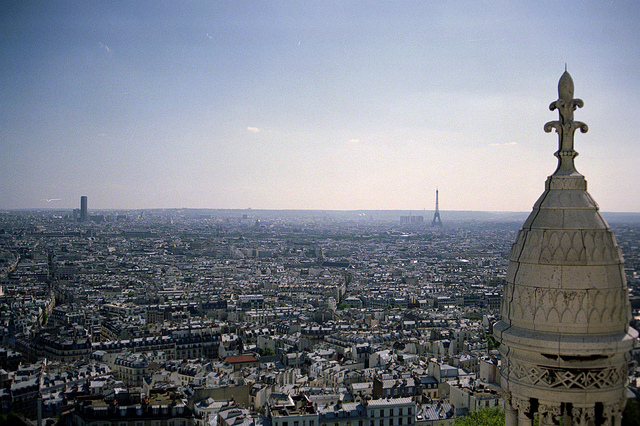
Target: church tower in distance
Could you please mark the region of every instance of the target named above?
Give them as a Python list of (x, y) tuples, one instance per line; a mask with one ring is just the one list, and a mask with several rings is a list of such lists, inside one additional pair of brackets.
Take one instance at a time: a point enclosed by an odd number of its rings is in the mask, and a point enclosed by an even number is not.
[(573, 119), (575, 108), (583, 106), (583, 100), (573, 98), (574, 84), (566, 69), (558, 84), (559, 99), (550, 105), (550, 110), (559, 110), (559, 120), (545, 124), (545, 133), (555, 129), (559, 136), (558, 167), (547, 179), (544, 192), (537, 201), (512, 247), (501, 307), (501, 320), (494, 325), (495, 336), (501, 342), (500, 351), (502, 355), (501, 381), (505, 402), (506, 426), (530, 426), (537, 412), (540, 426), (561, 424), (576, 426), (605, 425), (619, 425), (626, 400), (629, 353), (636, 343), (637, 332), (629, 326), (631, 313), (622, 256), (614, 236), (599, 211), (598, 206), (587, 191), (586, 179), (575, 169), (574, 159), (578, 155), (573, 146), (575, 131), (587, 132), (587, 125)]

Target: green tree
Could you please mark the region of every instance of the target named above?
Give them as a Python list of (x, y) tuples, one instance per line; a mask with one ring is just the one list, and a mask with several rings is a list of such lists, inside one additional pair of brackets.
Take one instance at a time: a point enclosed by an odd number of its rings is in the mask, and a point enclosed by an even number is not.
[(23, 415), (19, 415), (14, 412), (9, 412), (11, 413), (0, 415), (0, 425), (4, 426), (5, 425), (22, 425), (27, 424), (22, 416)]
[(492, 334), (488, 334), (486, 338), (487, 338), (488, 346), (488, 350), (491, 351), (491, 350), (499, 348), (500, 344)]
[(342, 302), (338, 307), (339, 311), (340, 310), (346, 309), (351, 307), (350, 306), (348, 303), (344, 302)]
[(455, 419), (454, 425), (459, 426), (503, 426), (505, 423), (505, 415), (504, 410), (500, 407), (490, 407), (492, 408), (487, 408), (469, 412), (466, 416)]
[(640, 425), (640, 413), (638, 407), (638, 399), (628, 399), (624, 410), (622, 414), (622, 426)]

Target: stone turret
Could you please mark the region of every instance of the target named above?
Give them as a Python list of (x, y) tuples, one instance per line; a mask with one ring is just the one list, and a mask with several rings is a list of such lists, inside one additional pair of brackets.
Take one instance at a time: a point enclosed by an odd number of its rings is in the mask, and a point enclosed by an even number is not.
[(574, 159), (578, 155), (573, 146), (575, 130), (579, 129), (585, 134), (588, 125), (573, 119), (575, 108), (584, 106), (582, 100), (573, 98), (574, 86), (571, 76), (565, 70), (558, 85), (559, 99), (550, 105), (550, 109), (559, 111), (560, 120), (547, 123), (544, 128), (547, 133), (555, 129), (559, 136), (558, 167), (545, 183), (545, 190), (536, 203), (512, 247), (501, 307), (501, 320), (493, 326), (502, 354), (501, 383), (504, 394), (507, 426), (530, 426), (536, 412), (539, 416), (541, 425), (558, 425), (562, 418), (565, 425), (620, 425), (621, 411), (625, 408), (629, 352), (635, 345), (637, 332), (629, 327), (630, 307), (621, 252), (596, 203), (587, 191), (586, 179), (575, 169)]

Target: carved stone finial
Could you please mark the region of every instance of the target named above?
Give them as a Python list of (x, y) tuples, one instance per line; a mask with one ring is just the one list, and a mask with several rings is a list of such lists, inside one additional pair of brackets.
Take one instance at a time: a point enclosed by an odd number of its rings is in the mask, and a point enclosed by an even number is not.
[(569, 73), (565, 70), (560, 79), (558, 85), (558, 92), (559, 98), (563, 100), (568, 103), (573, 99), (574, 85), (573, 81)]
[(578, 154), (573, 148), (574, 136), (575, 130), (580, 129), (582, 133), (588, 132), (588, 126), (584, 123), (578, 121), (574, 121), (573, 116), (575, 109), (584, 105), (583, 101), (573, 97), (574, 91), (574, 84), (570, 74), (565, 70), (558, 83), (558, 99), (550, 104), (550, 110), (558, 109), (559, 115), (559, 120), (546, 123), (543, 130), (548, 133), (554, 128), (559, 136), (559, 148), (555, 155), (559, 159), (558, 167), (553, 175), (574, 175), (579, 174), (575, 168), (574, 159)]

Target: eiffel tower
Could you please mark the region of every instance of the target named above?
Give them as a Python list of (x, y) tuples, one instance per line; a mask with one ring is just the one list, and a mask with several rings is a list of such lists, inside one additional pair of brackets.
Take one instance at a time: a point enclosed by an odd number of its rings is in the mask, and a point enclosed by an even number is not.
[(433, 220), (431, 224), (432, 227), (436, 226), (441, 227), (443, 226), (441, 221), (439, 209), (438, 198), (438, 190), (436, 190), (436, 204), (434, 216)]

